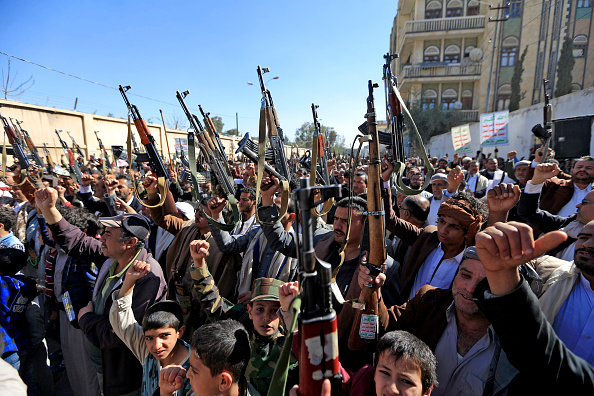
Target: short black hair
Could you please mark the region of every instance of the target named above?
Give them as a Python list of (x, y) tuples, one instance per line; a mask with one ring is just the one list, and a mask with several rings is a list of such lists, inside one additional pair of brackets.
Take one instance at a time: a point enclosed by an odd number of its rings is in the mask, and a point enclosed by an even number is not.
[(594, 157), (587, 155), (588, 156), (583, 156), (577, 159), (576, 162), (581, 161), (590, 161), (594, 162)]
[(246, 193), (250, 195), (250, 200), (255, 201), (256, 199), (256, 189), (250, 186), (249, 186), (242, 188), (240, 191), (241, 194)]
[(27, 264), (27, 260), (28, 256), (24, 251), (16, 248), (5, 248), (0, 250), (0, 270), (4, 276), (13, 276)]
[(348, 208), (349, 206), (354, 209), (359, 211), (363, 216), (367, 210), (367, 204), (366, 200), (358, 196), (353, 196), (352, 198), (352, 202), (349, 202), (349, 197), (343, 198), (335, 205), (338, 207)]
[(16, 223), (17, 219), (17, 214), (12, 208), (4, 206), (0, 206), (0, 223), (4, 225), (4, 229), (9, 232)]
[(174, 328), (176, 331), (180, 329), (181, 324), (179, 320), (174, 313), (165, 311), (157, 311), (145, 316), (143, 319), (142, 324), (143, 331), (145, 332), (149, 330), (157, 329), (166, 327), (169, 328)]
[(134, 186), (134, 184), (132, 180), (129, 175), (125, 174), (119, 174), (116, 176), (116, 180), (126, 180), (126, 183), (129, 188), (133, 188)]
[(423, 393), (427, 392), (431, 386), (436, 387), (438, 384), (436, 371), (437, 365), (437, 361), (435, 356), (427, 344), (415, 336), (405, 331), (398, 330), (386, 333), (378, 342), (377, 346), (376, 361), (376, 367), (380, 355), (385, 352), (396, 362), (403, 357), (413, 362), (420, 369), (422, 386)]
[(357, 176), (363, 177), (365, 181), (365, 184), (369, 183), (368, 182), (368, 175), (364, 172), (360, 171), (355, 174), (355, 178)]
[(65, 220), (70, 224), (82, 230), (86, 230), (88, 226), (88, 221), (89, 215), (87, 211), (81, 208), (64, 206), (63, 204), (57, 208), (60, 213)]
[(237, 383), (244, 375), (251, 356), (251, 349), (248, 333), (240, 322), (233, 320), (224, 320), (201, 326), (193, 333), (192, 340), (192, 350), (205, 366), (209, 368), (212, 376), (218, 375), (224, 371), (228, 371), (232, 374), (234, 383)]

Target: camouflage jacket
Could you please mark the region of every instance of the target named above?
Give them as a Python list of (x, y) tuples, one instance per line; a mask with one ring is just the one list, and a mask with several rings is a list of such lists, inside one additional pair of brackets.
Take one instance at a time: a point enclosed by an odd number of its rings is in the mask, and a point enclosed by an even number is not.
[[(194, 282), (193, 291), (193, 298), (199, 302), (203, 310), (212, 321), (228, 319), (234, 319), (240, 321), (250, 333), (251, 357), (245, 375), (248, 380), (261, 395), (266, 395), (271, 382), (276, 363), (280, 355), (285, 339), (282, 328), (273, 335), (268, 337), (264, 337), (255, 332), (251, 321), (243, 304), (233, 304), (220, 295), (214, 280), (207, 267), (191, 268), (191, 274)], [(289, 377), (287, 383), (287, 390), (298, 382), (297, 358), (292, 354), (289, 369)]]

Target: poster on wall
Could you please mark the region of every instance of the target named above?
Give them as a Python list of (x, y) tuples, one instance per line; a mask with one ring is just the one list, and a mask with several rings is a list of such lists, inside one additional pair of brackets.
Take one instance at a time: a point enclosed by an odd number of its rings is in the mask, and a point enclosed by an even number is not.
[(175, 138), (175, 148), (176, 152), (182, 153), (185, 155), (187, 155), (188, 151), (187, 140), (187, 138)]
[(471, 144), (470, 128), (469, 124), (453, 127), (451, 129), (452, 142), (456, 153), (461, 154), (471, 153), (471, 149), (470, 142)]
[(504, 111), (491, 113), (481, 114), (480, 118), (481, 136), (481, 147), (489, 147), (509, 144), (508, 127), (509, 115), (509, 111)]

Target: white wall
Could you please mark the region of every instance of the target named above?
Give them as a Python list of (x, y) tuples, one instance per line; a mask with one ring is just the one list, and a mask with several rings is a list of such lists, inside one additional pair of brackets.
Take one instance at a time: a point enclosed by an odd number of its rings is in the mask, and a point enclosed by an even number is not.
[[(543, 123), (543, 104), (541, 103), (510, 113), (509, 126), (509, 144), (497, 147), (499, 151), (498, 155), (504, 158), (507, 152), (513, 150), (518, 152), (518, 158), (530, 156), (529, 150), (536, 142), (531, 130), (534, 125)], [(582, 116), (594, 115), (594, 88), (589, 88), (551, 100), (553, 120)], [(432, 156), (441, 157), (448, 153), (450, 160), (455, 153), (452, 142), (451, 133), (446, 133), (431, 138), (427, 147)], [(472, 152), (470, 156), (474, 157), (480, 148), (480, 123), (471, 123), (470, 127)], [(590, 146), (590, 154), (594, 153), (594, 138), (589, 142), (583, 142)], [(492, 153), (496, 147), (489, 147), (484, 149), (485, 154)]]

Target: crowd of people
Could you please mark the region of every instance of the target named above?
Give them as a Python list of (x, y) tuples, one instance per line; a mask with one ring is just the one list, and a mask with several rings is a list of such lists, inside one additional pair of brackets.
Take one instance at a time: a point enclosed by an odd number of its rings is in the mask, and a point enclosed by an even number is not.
[[(163, 205), (158, 179), (144, 164), (132, 164), (132, 169), (102, 169), (97, 162), (80, 160), (82, 178), (32, 166), (25, 171), (16, 164), (8, 168), (0, 185), (0, 332), (1, 336), (0, 388), (3, 394), (53, 395), (55, 371), (64, 370), (74, 395), (268, 395), (292, 318), (291, 303), (300, 292), (299, 244), (301, 228), (296, 197), (290, 194), (286, 213), (281, 213), (281, 181), (265, 172), (258, 198), (256, 166), (250, 162), (230, 162), (240, 219), (234, 227), (233, 210), (214, 180), (202, 179), (197, 192), (180, 170), (170, 166)], [(337, 316), (341, 383), (324, 383), (323, 394), (339, 391), (346, 395), (485, 395), (575, 393), (594, 393), (594, 158), (587, 156), (561, 164), (541, 147), (526, 160), (510, 150), (506, 159), (487, 156), (430, 158), (431, 167), (418, 158), (408, 158), (402, 180), (396, 180), (394, 165), (385, 158), (381, 165), (387, 256), (380, 274), (373, 278), (363, 262), (370, 244), (367, 217), (368, 160), (353, 164), (335, 157), (327, 161), (332, 183), (341, 185), (342, 196), (324, 216), (313, 218), (313, 238), (316, 256), (336, 269), (332, 304)], [(379, 287), (379, 343), (365, 352), (349, 350), (348, 339), (355, 322), (355, 308), (350, 305), (372, 281)], [(287, 392), (300, 395), (298, 350), (294, 343), (288, 365)], [(310, 169), (293, 159), (290, 191), (296, 190), (298, 177), (309, 177)], [(55, 336), (61, 348), (53, 356), (63, 362), (50, 367), (47, 338)], [(401, 182), (418, 193), (405, 196), (397, 186)]]

